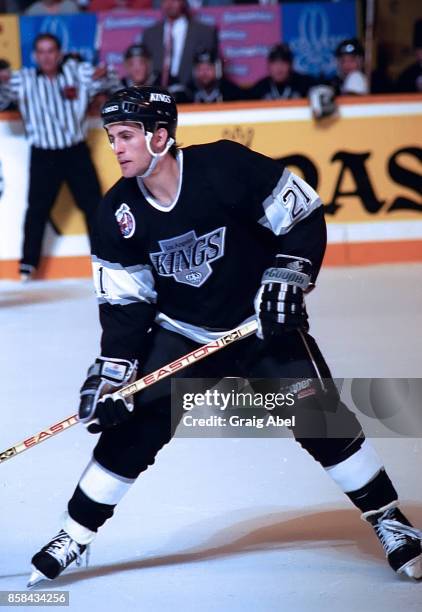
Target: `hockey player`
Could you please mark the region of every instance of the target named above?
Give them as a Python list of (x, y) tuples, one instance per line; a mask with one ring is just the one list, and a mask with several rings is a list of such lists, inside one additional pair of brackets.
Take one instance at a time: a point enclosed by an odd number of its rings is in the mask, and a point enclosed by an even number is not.
[[(105, 197), (100, 209), (93, 251), (93, 269), (102, 327), (101, 350), (82, 385), (79, 418), (91, 432), (102, 431), (92, 455), (69, 502), (61, 531), (33, 557), (29, 586), (44, 578), (54, 579), (74, 561), (79, 559), (139, 475), (152, 465), (159, 450), (170, 440), (174, 432), (170, 416), (170, 381), (166, 378), (129, 399), (110, 395), (121, 387), (248, 320), (258, 316), (259, 334), (249, 337), (180, 372), (179, 376), (212, 378), (224, 376), (313, 379), (331, 381), (330, 372), (308, 328), (304, 296), (316, 280), (324, 254), (326, 237), (323, 209), (319, 197), (307, 183), (275, 161), (235, 143), (223, 141), (180, 149), (176, 143), (177, 109), (169, 92), (152, 87), (133, 87), (116, 92), (102, 108), (104, 126), (123, 175)], [(393, 570), (414, 578), (422, 577), (421, 533), (412, 527), (398, 507), (398, 495), (375, 450), (366, 439), (354, 414), (338, 401), (331, 416), (347, 426), (347, 437), (300, 436), (301, 428), (293, 430), (296, 438), (341, 488), (375, 530)], [(318, 407), (318, 394), (300, 400)]]

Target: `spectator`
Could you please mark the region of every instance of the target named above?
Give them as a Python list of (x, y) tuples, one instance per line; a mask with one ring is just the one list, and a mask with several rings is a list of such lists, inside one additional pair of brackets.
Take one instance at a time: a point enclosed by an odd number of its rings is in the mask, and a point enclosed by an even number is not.
[(193, 81), (190, 86), (194, 103), (214, 103), (218, 102), (240, 100), (245, 98), (245, 91), (224, 77), (221, 59), (214, 53), (207, 50), (201, 50), (194, 57)]
[(333, 86), (337, 95), (365, 95), (369, 93), (369, 85), (368, 80), (362, 69), (363, 65), (364, 49), (356, 38), (343, 40), (338, 46), (335, 53), (337, 60), (337, 75), (329, 84)]
[(190, 16), (187, 0), (162, 0), (161, 6), (164, 19), (157, 24), (145, 30), (143, 37), (143, 42), (151, 55), (154, 71), (160, 74), (160, 85), (167, 87), (175, 83), (180, 83), (186, 87), (192, 76), (194, 54), (199, 50), (205, 48), (215, 53), (218, 53), (218, 42), (216, 29), (203, 24)]
[(28, 203), (24, 226), (23, 252), (20, 264), (21, 280), (28, 280), (39, 264), (43, 235), (48, 216), (63, 182), (67, 183), (80, 209), (84, 212), (88, 227), (91, 233), (95, 213), (101, 196), (98, 180), (85, 140), (86, 132), (86, 111), (90, 98), (108, 82), (106, 68), (96, 69), (90, 64), (69, 59), (63, 64), (60, 42), (54, 35), (43, 33), (35, 37), (34, 46), (37, 68), (25, 68), (12, 72), (11, 78), (3, 76), (0, 85), (0, 110), (7, 107), (11, 101), (17, 101), (31, 146)]
[(268, 100), (302, 98), (307, 96), (309, 90), (314, 84), (314, 80), (308, 75), (299, 73), (293, 70), (293, 55), (288, 45), (283, 43), (279, 43), (271, 48), (267, 58), (268, 75), (259, 81), (249, 90), (248, 95), (249, 99), (263, 99)]
[[(124, 66), (127, 74), (121, 81), (119, 87), (158, 85), (160, 84), (160, 75), (152, 72), (151, 59), (150, 53), (144, 45), (140, 44), (136, 44), (131, 46), (126, 50)], [(182, 84), (176, 81), (168, 85), (168, 89), (175, 99), (177, 103), (182, 103), (191, 102), (191, 95), (187, 88)]]
[(31, 16), (38, 15), (63, 14), (74, 14), (79, 12), (78, 4), (72, 0), (38, 0), (30, 5), (25, 11), (25, 15)]
[(127, 49), (124, 56), (124, 66), (126, 74), (121, 81), (123, 87), (150, 85), (154, 84), (158, 77), (151, 70), (151, 56), (144, 44), (134, 44)]
[(422, 92), (422, 18), (415, 22), (413, 38), (413, 45), (416, 61), (405, 69), (399, 76), (397, 83), (397, 87), (398, 91), (411, 93)]

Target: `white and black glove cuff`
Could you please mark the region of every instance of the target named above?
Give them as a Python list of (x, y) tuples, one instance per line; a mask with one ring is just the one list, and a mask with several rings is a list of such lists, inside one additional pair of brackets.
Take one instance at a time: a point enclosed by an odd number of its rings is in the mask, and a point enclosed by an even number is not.
[(261, 282), (261, 286), (255, 298), (255, 310), (257, 315), (258, 325), (257, 336), (262, 339), (278, 335), (298, 329), (308, 329), (307, 316), (303, 293), (311, 287), (312, 264), (310, 260), (296, 256), (284, 255), (277, 255), (274, 266), (265, 270)]
[(108, 400), (119, 401), (128, 412), (133, 412), (133, 396), (129, 396), (125, 398), (119, 395), (115, 396), (113, 394), (126, 385), (133, 381), (136, 376), (138, 365), (138, 360), (131, 360), (111, 358), (100, 356), (95, 361), (88, 370), (87, 377), (80, 391), (80, 402), (78, 418), (82, 423), (88, 423), (96, 418), (98, 405)]
[(312, 264), (310, 260), (294, 256), (280, 255), (276, 255), (276, 262), (275, 266), (265, 270), (261, 280), (262, 285), (273, 283), (284, 283), (300, 287), (304, 293), (307, 290), (311, 282), (311, 278)]

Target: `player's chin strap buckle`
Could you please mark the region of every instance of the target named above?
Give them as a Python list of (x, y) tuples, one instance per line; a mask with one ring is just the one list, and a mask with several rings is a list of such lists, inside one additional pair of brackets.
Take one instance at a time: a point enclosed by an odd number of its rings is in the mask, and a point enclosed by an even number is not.
[(170, 136), (163, 151), (159, 153), (154, 152), (151, 147), (151, 141), (153, 134), (149, 132), (145, 132), (146, 146), (148, 151), (152, 158), (150, 163), (147, 169), (139, 178), (146, 178), (151, 175), (155, 168), (160, 158), (164, 157), (175, 142), (175, 140)]

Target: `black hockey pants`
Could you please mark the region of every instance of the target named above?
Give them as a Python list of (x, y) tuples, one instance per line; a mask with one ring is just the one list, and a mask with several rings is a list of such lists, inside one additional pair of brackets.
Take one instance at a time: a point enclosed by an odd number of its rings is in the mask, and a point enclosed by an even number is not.
[[(325, 435), (325, 415), (319, 409), (319, 401), (314, 395), (296, 402), (292, 411), (296, 416), (296, 425), (292, 430), (297, 441), (324, 467), (334, 465), (346, 459), (360, 447), (364, 439), (358, 419), (338, 399), (329, 369), (314, 339), (308, 334), (301, 335), (297, 332), (292, 332), (270, 342), (261, 341), (254, 335), (231, 345), (178, 373), (178, 376), (192, 378), (220, 378), (227, 377), (288, 379), (319, 378), (314, 365), (323, 379), (331, 383), (330, 393), (332, 402), (327, 406), (331, 423), (339, 422), (337, 430), (346, 433), (333, 437)], [(174, 433), (174, 418), (172, 428), (170, 399), (171, 383), (168, 377), (135, 395), (135, 415), (126, 423), (103, 432), (94, 450), (94, 458), (102, 466), (114, 473), (127, 478), (135, 478), (153, 464), (157, 453), (171, 438)], [(140, 355), (141, 375), (147, 374), (195, 349), (198, 345), (183, 336), (157, 327), (151, 334), (147, 360)], [(178, 419), (183, 412), (181, 407)], [(308, 348), (312, 355), (313, 363)]]

